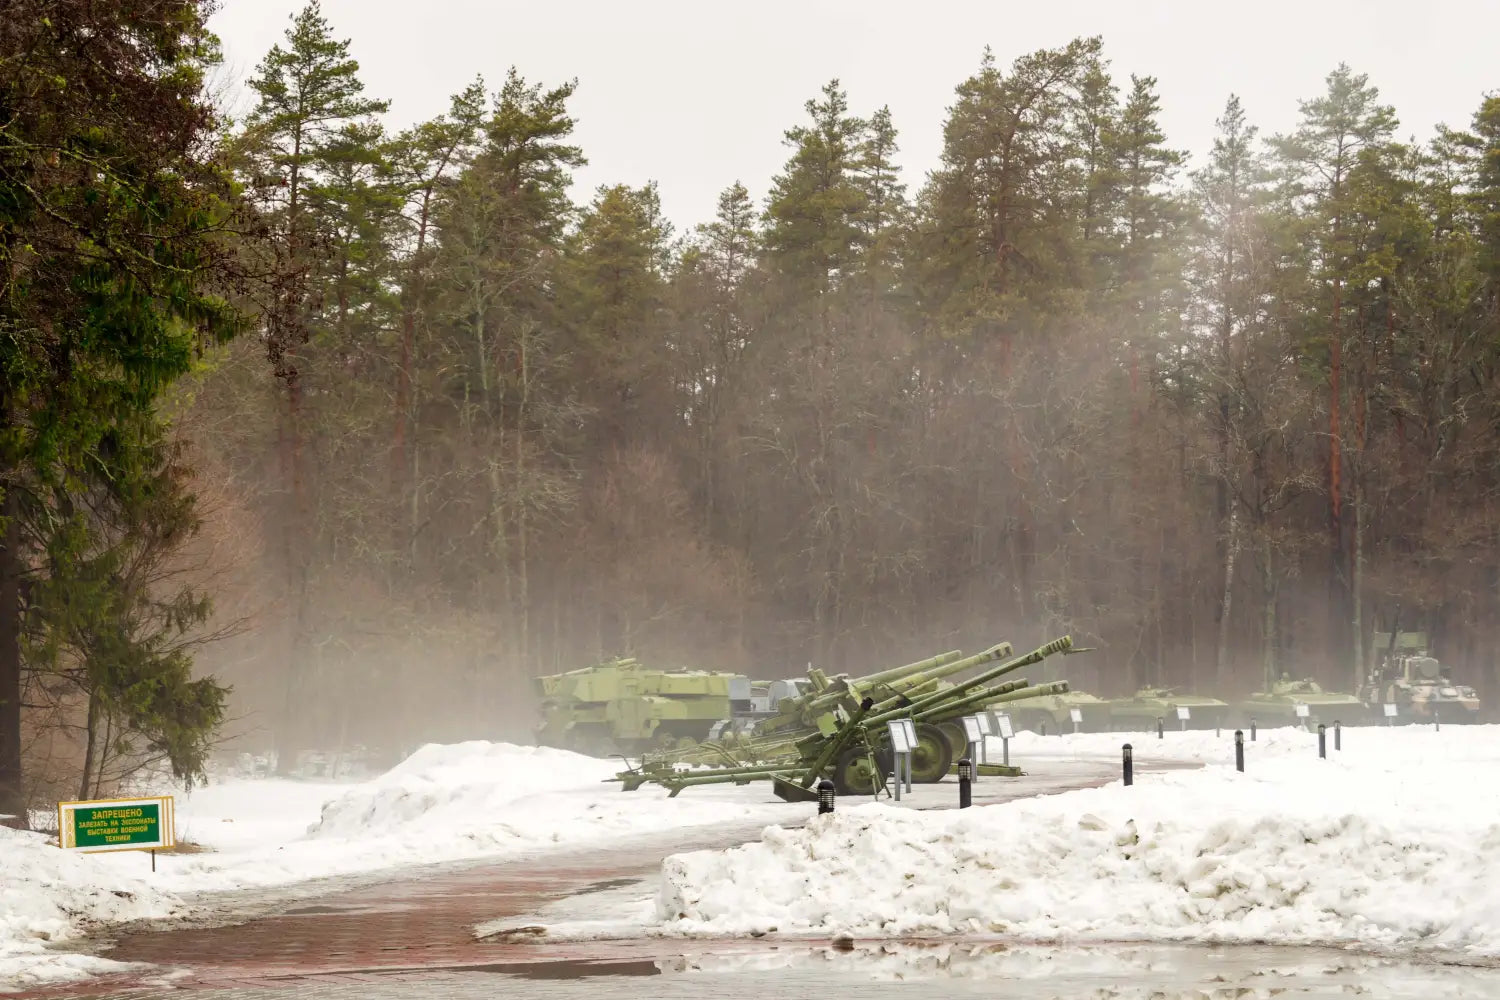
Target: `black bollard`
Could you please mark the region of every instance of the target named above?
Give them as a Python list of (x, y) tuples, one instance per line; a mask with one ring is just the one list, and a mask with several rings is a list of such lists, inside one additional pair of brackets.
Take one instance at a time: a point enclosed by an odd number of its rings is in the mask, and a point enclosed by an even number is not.
[(1243, 773), (1245, 769), (1244, 760), (1244, 734), (1242, 730), (1236, 730), (1234, 735), (1235, 743), (1235, 758), (1237, 771)]
[(1045, 719), (1040, 721), (1039, 728), (1039, 735), (1043, 736), (1047, 735), (1047, 725)]
[(961, 809), (970, 807), (972, 803), (972, 789), (973, 767), (970, 758), (964, 757), (958, 763), (959, 787), (959, 805)]
[(1440, 730), (1440, 723), (1439, 714), (1437, 706), (1434, 706), (1433, 710), (1434, 726), (1435, 731)]
[(1257, 741), (1257, 726), (1255, 718), (1253, 716), (1250, 720), (1250, 738), (1252, 742)]
[(1335, 720), (1334, 725), (1334, 749), (1337, 751), (1341, 751), (1341, 723), (1339, 720)]
[(1127, 743), (1122, 746), (1122, 762), (1123, 784), (1130, 787), (1133, 783), (1133, 749), (1131, 744)]
[(824, 778), (817, 785), (818, 815), (830, 814), (834, 812), (835, 804), (835, 785), (830, 779)]
[(1157, 727), (1157, 734), (1159, 739), (1164, 738), (1164, 727), (1162, 718), (1158, 717), (1156, 721)]
[(1320, 758), (1326, 758), (1326, 728), (1324, 724), (1319, 723), (1318, 728), (1318, 749)]

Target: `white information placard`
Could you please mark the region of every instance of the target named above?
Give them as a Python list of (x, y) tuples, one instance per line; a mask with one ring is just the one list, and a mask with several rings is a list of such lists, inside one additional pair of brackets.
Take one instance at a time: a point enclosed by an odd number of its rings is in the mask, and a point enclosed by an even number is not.
[(983, 735), (978, 718), (972, 715), (963, 717), (962, 721), (967, 739), (969, 743), (977, 743), (981, 741)]
[(1014, 737), (1014, 732), (1012, 723), (1008, 715), (1003, 714), (998, 716), (998, 730), (999, 734), (1003, 739), (1008, 740)]
[(1294, 706), (1294, 710), (1297, 717), (1305, 719), (1310, 716), (1310, 710), (1308, 705), (1304, 703), (1298, 703)]
[(912, 746), (908, 739), (907, 731), (901, 720), (887, 722), (888, 732), (893, 752), (897, 754), (905, 754), (911, 752)]
[(1392, 703), (1385, 703), (1383, 706), (1384, 716), (1388, 718), (1392, 718), (1396, 717), (1398, 713), (1396, 704)]
[(1081, 709), (1073, 706), (1069, 711), (1071, 721), (1076, 724), (1081, 724), (1083, 720)]
[(993, 714), (987, 713), (977, 713), (975, 717), (979, 724), (982, 735), (996, 735)]
[(1190, 709), (1186, 706), (1176, 706), (1176, 717), (1180, 720), (1186, 721), (1190, 719)]
[(912, 750), (916, 749), (918, 742), (914, 721), (909, 718), (899, 720), (906, 733), (908, 743)]

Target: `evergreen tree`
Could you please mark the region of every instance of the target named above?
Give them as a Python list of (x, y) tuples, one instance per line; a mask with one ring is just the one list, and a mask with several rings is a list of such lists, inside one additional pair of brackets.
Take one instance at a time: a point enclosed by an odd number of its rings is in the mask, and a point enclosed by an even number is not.
[(1388, 142), (1398, 123), (1393, 108), (1379, 103), (1378, 91), (1367, 79), (1342, 63), (1327, 78), (1325, 95), (1301, 104), (1302, 122), (1291, 134), (1276, 137), (1273, 144), (1285, 172), (1289, 197), (1306, 206), (1316, 257), (1310, 268), (1319, 286), (1313, 309), (1328, 320), (1315, 324), (1310, 342), (1327, 356), (1329, 449), (1327, 458), (1331, 571), (1330, 575), (1328, 648), (1331, 656), (1347, 660), (1348, 632), (1342, 624), (1351, 620), (1352, 585), (1348, 520), (1345, 516), (1344, 405), (1346, 396), (1344, 362), (1346, 332), (1343, 317), (1345, 291), (1353, 265), (1349, 240), (1349, 178), (1361, 153), (1373, 151)]
[[(0, 38), (0, 115), (0, 286), (0, 484), (4, 533), (0, 543), (0, 813), (25, 818), (26, 790), (20, 755), (23, 582), (41, 612), (52, 611), (35, 575), (40, 556), (23, 534), (23, 520), (39, 518), (39, 505), (70, 500), (93, 475), (125, 428), (149, 418), (156, 400), (190, 365), (199, 346), (236, 333), (242, 320), (223, 298), (239, 275), (224, 232), (234, 215), (235, 195), (209, 155), (216, 119), (201, 97), (204, 74), (217, 58), (217, 43), (205, 26), (209, 5), (183, 0), (130, 0), (109, 6), (20, 1), (10, 4)], [(78, 540), (52, 554), (43, 582), (61, 581), (81, 572)], [(161, 710), (170, 711), (174, 688), (166, 687)]]
[(815, 305), (826, 334), (828, 294), (855, 269), (865, 238), (860, 226), (869, 213), (868, 197), (856, 178), (866, 124), (849, 113), (847, 96), (835, 79), (824, 86), (821, 100), (811, 100), (804, 106), (812, 123), (787, 130), (784, 142), (794, 150), (782, 173), (774, 178), (766, 212), (765, 244), (768, 262), (782, 277), (799, 306)]
[[(289, 261), (305, 278), (286, 289), (284, 309), (300, 316), (314, 335), (336, 328), (349, 314), (337, 282), (344, 269), (332, 261), (327, 245), (353, 221), (328, 218), (329, 202), (310, 198), (310, 193), (344, 173), (364, 167), (385, 168), (348, 142), (350, 136), (372, 137), (370, 117), (387, 109), (387, 103), (365, 97), (348, 41), (335, 39), (317, 0), (313, 0), (291, 19), (284, 43), (273, 46), (247, 83), (259, 99), (247, 118), (244, 145), (258, 191)], [(277, 433), (285, 502), (280, 514), (283, 560), (291, 594), (287, 635), (288, 680), (278, 743), (278, 767), (286, 774), (295, 764), (303, 701), (301, 689), (307, 668), (308, 592), (316, 538), (316, 503), (311, 498), (305, 447), (309, 420), (303, 405), (305, 394), (304, 349), (295, 344), (272, 344), (272, 362), (286, 386), (286, 407)], [(361, 197), (350, 188), (345, 193), (356, 200)]]

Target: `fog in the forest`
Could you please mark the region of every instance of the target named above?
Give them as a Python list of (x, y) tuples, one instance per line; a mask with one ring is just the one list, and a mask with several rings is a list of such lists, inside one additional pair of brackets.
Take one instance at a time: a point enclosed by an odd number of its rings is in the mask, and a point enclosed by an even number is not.
[(1396, 4), (1302, 5), (1246, 23), (1190, 5), (1046, 5), (1016, 22), (1007, 6), (942, 16), (874, 7), (814, 6), (801, 21), (580, 17), (433, 3), (423, 18), (332, 0), (320, 7), (229, 3), (215, 20), (239, 77), (213, 84), (235, 119), (225, 159), (267, 226), (252, 252), (285, 272), (256, 332), (212, 350), (162, 405), (203, 521), (169, 566), (216, 602), (192, 649), (197, 671), (233, 685), (224, 731), (233, 750), (406, 749), (426, 741), (531, 737), (535, 677), (623, 656), (779, 679), (807, 668), (861, 672), (1009, 638), (1019, 650), (1065, 633), (1095, 651), (1033, 674), (1109, 698), (1157, 684), (1233, 699), (1284, 673), (1350, 692), (1386, 647), (1392, 627), (1428, 633), (1433, 651), (1490, 701), (1500, 696), (1490, 649), (1499, 632), (1500, 104), (1479, 49), (1500, 27), (1488, 5), (1411, 18)]

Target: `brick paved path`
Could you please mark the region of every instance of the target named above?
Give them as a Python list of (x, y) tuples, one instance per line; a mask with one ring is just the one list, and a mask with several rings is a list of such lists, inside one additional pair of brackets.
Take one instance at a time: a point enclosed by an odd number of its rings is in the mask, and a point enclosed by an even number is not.
[[(152, 970), (20, 994), (4, 994), (16, 1000), (112, 995), (167, 981), (175, 989), (302, 988), (313, 982), (358, 984), (379, 977), (388, 984), (405, 969), (420, 974), (524, 964), (542, 974), (546, 962), (577, 969), (579, 963), (645, 961), (655, 953), (641, 942), (515, 943), (475, 941), (472, 932), (477, 923), (534, 913), (551, 901), (654, 876), (664, 855), (680, 851), (734, 845), (756, 837), (764, 824), (675, 831), (604, 849), (572, 850), (493, 863), (399, 871), (384, 882), (363, 878), (363, 884), (333, 883), (312, 899), (295, 886), (296, 901), (267, 907), (261, 898), (259, 915), (245, 912), (255, 896), (227, 897), (241, 922), (224, 926), (172, 926), (151, 930), (126, 930), (103, 957), (158, 967)], [(1029, 778), (981, 782), (976, 801), (991, 802), (1101, 784), (1113, 779), (1113, 766), (1090, 765), (1061, 768)], [(931, 785), (927, 794), (946, 803), (953, 790)], [(720, 940), (714, 950), (735, 947)]]

